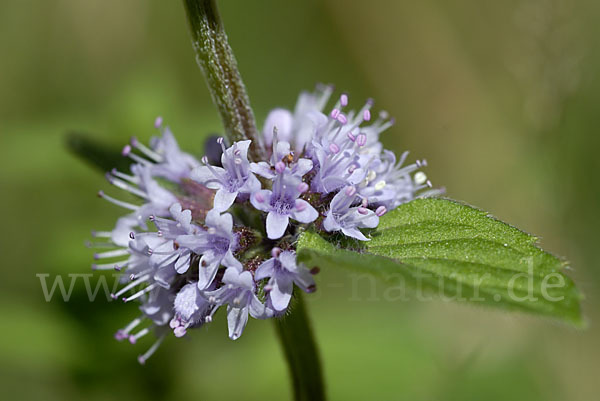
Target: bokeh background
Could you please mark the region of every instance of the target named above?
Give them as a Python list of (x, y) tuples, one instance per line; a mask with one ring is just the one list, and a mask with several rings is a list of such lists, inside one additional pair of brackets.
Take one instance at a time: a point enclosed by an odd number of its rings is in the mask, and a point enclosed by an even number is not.
[[(329, 82), (350, 93), (351, 105), (359, 107), (368, 96), (396, 117), (397, 124), (382, 137), (387, 146), (397, 151), (410, 148), (412, 157), (429, 159), (428, 175), (437, 186), (445, 186), (449, 196), (478, 206), (540, 237), (544, 247), (572, 261), (572, 275), (586, 296), (584, 307), (590, 326), (582, 332), (547, 320), (444, 302), (383, 302), (365, 296), (363, 302), (351, 301), (344, 271), (322, 272), (320, 291), (307, 299), (322, 353), (331, 400), (589, 400), (598, 398), (600, 365), (598, 233), (600, 196), (599, 118), (600, 92), (600, 2), (581, 0), (424, 0), (420, 1), (304, 0), (223, 1), (220, 8), (260, 125), (274, 106), (292, 107), (300, 90), (312, 88), (317, 82)], [(220, 130), (219, 119), (194, 61), (181, 2), (154, 0), (2, 0), (0, 6), (0, 206), (2, 210), (0, 304), (0, 388), (5, 400), (288, 399), (291, 395), (286, 369), (271, 323), (253, 321), (237, 343), (227, 339), (224, 318), (182, 340), (169, 339), (143, 368), (135, 359), (150, 343), (135, 346), (114, 341), (111, 334), (136, 314), (135, 306), (108, 302), (101, 296), (91, 304), (82, 281), (76, 281), (69, 303), (56, 296), (46, 303), (36, 274), (63, 275), (89, 272), (92, 251), (82, 245), (92, 229), (109, 229), (121, 211), (96, 197), (97, 190), (108, 187), (101, 174), (65, 151), (64, 136), (70, 130), (86, 131), (98, 139), (121, 147), (132, 134), (147, 140), (153, 133), (153, 118), (162, 114), (185, 149), (200, 155), (204, 136)]]

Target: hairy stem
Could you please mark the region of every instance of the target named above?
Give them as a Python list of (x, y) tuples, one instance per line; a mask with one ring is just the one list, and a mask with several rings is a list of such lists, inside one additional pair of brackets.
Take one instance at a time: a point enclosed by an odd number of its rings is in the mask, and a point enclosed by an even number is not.
[(294, 389), (294, 400), (299, 401), (316, 401), (325, 400), (325, 390), (317, 346), (313, 336), (305, 305), (300, 291), (295, 291), (295, 302), (292, 306), (290, 314), (280, 319), (275, 319), (275, 327), (288, 363)]
[(254, 116), (245, 87), (241, 78), (233, 52), (228, 42), (226, 33), (219, 15), (215, 0), (183, 0), (187, 15), (197, 62), (204, 74), (213, 100), (221, 116), (225, 129), (226, 134), (230, 142), (248, 139), (253, 141), (250, 150), (250, 158), (257, 161), (263, 157), (262, 139), (258, 133)]

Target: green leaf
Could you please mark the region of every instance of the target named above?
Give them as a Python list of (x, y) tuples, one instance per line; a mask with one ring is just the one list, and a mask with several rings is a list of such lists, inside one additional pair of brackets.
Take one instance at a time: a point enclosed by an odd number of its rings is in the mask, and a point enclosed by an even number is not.
[(131, 164), (131, 160), (123, 156), (118, 148), (96, 140), (87, 135), (81, 133), (73, 132), (66, 135), (66, 146), (74, 154), (90, 164), (94, 167), (98, 168), (104, 172), (110, 171), (113, 167), (121, 171), (128, 172)]
[(357, 251), (345, 249), (313, 232), (303, 232), (298, 241), (297, 248), (299, 260), (311, 266), (326, 268), (344, 267), (360, 274), (369, 273), (398, 288), (438, 295), (471, 303), (527, 312), (554, 318), (579, 326), (583, 325), (580, 306), (581, 295), (570, 278), (563, 273), (566, 263), (537, 247), (537, 238), (493, 218), (483, 211), (451, 200), (430, 198), (416, 200), (402, 205), (381, 218), (379, 227), (371, 233), (371, 240)]

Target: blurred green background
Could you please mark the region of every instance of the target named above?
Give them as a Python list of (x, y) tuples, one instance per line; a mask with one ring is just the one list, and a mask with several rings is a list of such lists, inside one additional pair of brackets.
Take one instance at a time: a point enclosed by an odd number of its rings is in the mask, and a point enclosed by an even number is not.
[[(316, 82), (330, 82), (350, 93), (351, 105), (359, 107), (368, 96), (396, 117), (397, 123), (382, 139), (394, 151), (410, 149), (412, 157), (429, 159), (428, 176), (451, 197), (464, 200), (541, 237), (542, 246), (572, 261), (572, 276), (587, 297), (583, 306), (591, 326), (583, 332), (550, 321), (445, 302), (352, 301), (345, 272), (321, 272), (319, 292), (307, 298), (321, 349), (331, 400), (596, 400), (599, 389), (600, 332), (597, 327), (600, 277), (597, 253), (600, 196), (599, 117), (600, 91), (600, 3), (589, 0), (471, 0), (375, 1), (370, 0), (221, 1), (221, 11), (260, 125), (271, 107), (292, 107), (300, 90), (312, 88)], [(88, 273), (92, 252), (82, 245), (92, 229), (108, 229), (122, 211), (95, 197), (97, 190), (109, 187), (101, 175), (66, 152), (63, 137), (68, 130), (85, 130), (99, 139), (120, 146), (133, 134), (144, 140), (153, 135), (153, 118), (162, 114), (185, 149), (200, 155), (205, 134), (219, 131), (219, 120), (193, 56), (181, 2), (152, 0), (3, 0), (0, 5), (0, 207), (2, 211), (0, 303), (0, 388), (5, 399), (85, 400), (136, 399), (222, 400), (288, 399), (291, 395), (287, 372), (271, 323), (254, 320), (237, 343), (227, 339), (224, 318), (182, 340), (169, 339), (143, 368), (135, 358), (149, 346), (149, 340), (135, 346), (114, 341), (111, 334), (136, 315), (135, 307), (108, 302), (101, 296), (90, 304), (82, 280), (76, 281), (69, 303), (56, 296), (46, 304), (37, 274)]]

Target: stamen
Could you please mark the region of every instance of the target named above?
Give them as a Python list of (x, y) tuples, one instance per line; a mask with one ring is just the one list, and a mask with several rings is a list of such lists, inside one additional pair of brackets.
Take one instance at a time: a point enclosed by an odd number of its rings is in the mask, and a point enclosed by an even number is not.
[(158, 283), (154, 283), (139, 291), (133, 295), (127, 298), (124, 298), (123, 301), (125, 303), (138, 298), (147, 293), (151, 291), (158, 286)]
[(157, 162), (161, 162), (163, 159), (163, 157), (137, 140), (137, 138), (133, 137), (132, 137), (130, 141), (131, 145), (139, 150), (147, 156)]
[(96, 260), (100, 259), (116, 257), (125, 256), (129, 254), (129, 251), (126, 249), (118, 249), (116, 250), (108, 251), (100, 253), (95, 253), (93, 257)]
[(139, 338), (140, 338), (149, 333), (150, 329), (147, 327), (141, 330), (134, 335), (130, 335), (129, 337), (129, 341), (131, 344), (135, 344)]
[(138, 317), (131, 321), (125, 328), (118, 330), (115, 334), (115, 338), (120, 341), (128, 337), (130, 331), (134, 329), (136, 327), (141, 323), (143, 319), (142, 317)]
[(110, 270), (115, 269), (115, 270), (119, 267), (118, 264), (114, 263), (107, 263), (105, 264), (92, 264), (92, 270)]
[(133, 210), (137, 210), (139, 207), (130, 203), (118, 200), (110, 196), (106, 195), (103, 191), (99, 191), (98, 194), (99, 197), (105, 199), (110, 202), (118, 206), (128, 209)]
[(135, 176), (133, 176), (120, 172), (115, 168), (113, 168), (110, 173), (114, 176), (122, 179), (129, 182), (137, 185), (139, 183), (139, 179)]
[(161, 335), (148, 350), (147, 352), (142, 355), (138, 357), (138, 362), (143, 365), (153, 354), (158, 348), (161, 344), (165, 337), (165, 335)]
[(133, 288), (137, 285), (145, 281), (150, 278), (150, 275), (143, 275), (136, 280), (131, 282), (114, 294), (111, 294), (111, 298), (116, 299), (123, 294)]
[(383, 216), (387, 211), (386, 207), (382, 205), (383, 206), (380, 206), (376, 209), (375, 214), (379, 217)]
[(158, 129), (162, 126), (163, 120), (164, 119), (160, 116), (157, 116), (154, 123), (154, 127), (157, 129)]
[(139, 189), (132, 186), (126, 183), (125, 182), (113, 177), (108, 173), (105, 176), (108, 181), (113, 185), (123, 190), (125, 190), (132, 193), (133, 194), (145, 199), (149, 199), (147, 194)]

